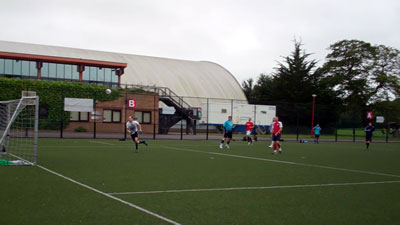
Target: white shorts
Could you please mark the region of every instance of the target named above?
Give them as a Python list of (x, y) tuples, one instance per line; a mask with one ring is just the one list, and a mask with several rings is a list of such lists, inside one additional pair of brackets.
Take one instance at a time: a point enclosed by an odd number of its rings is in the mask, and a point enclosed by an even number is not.
[(246, 131), (246, 135), (249, 136), (251, 135), (251, 131)]

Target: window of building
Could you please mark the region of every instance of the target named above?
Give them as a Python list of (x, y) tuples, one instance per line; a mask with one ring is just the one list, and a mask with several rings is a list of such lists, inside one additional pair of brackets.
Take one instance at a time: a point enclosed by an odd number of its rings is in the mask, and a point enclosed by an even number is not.
[(13, 62), (13, 74), (16, 75), (21, 75), (21, 67), (22, 61), (20, 60), (12, 60)]
[(104, 82), (105, 70), (106, 69), (100, 68), (99, 68), (97, 76), (97, 81), (102, 82)]
[(66, 64), (64, 67), (64, 71), (65, 71), (64, 75), (64, 79), (68, 79), (68, 80), (72, 79), (72, 65), (70, 65)]
[(103, 81), (107, 82), (111, 82), (111, 69), (110, 68), (106, 68), (105, 71), (105, 80)]
[(114, 123), (120, 123), (121, 121), (121, 110), (109, 110), (105, 109), (104, 111), (103, 109), (103, 115), (104, 119), (103, 122)]
[(112, 72), (112, 81), (111, 79), (112, 82), (117, 83), (118, 81), (118, 75), (117, 77), (116, 72), (114, 69)]
[(8, 59), (6, 59), (5, 62), (5, 72), (3, 73), (10, 75), (12, 74), (13, 69), (13, 65), (12, 60)]
[(89, 67), (85, 66), (84, 69), (83, 73), (82, 74), (82, 80), (87, 81), (89, 81)]
[(48, 71), (49, 64), (47, 63), (42, 63), (41, 73), (41, 77), (47, 78), (49, 73), (49, 69)]
[(135, 111), (135, 121), (136, 119), (139, 123), (144, 124), (151, 124), (151, 112), (145, 111)]
[(22, 63), (21, 75), (28, 76), (29, 76), (30, 72), (29, 69), (30, 71), (30, 66), (29, 61), (22, 61), (21, 65)]
[(4, 64), (5, 60), (4, 59), (0, 59), (0, 74), (4, 74)]
[(70, 112), (70, 121), (83, 122), (88, 122), (89, 120), (89, 112)]
[[(38, 75), (37, 61), (11, 59), (0, 58), (0, 74), (11, 77), (13, 76), (17, 76), (22, 78), (26, 77), (30, 77), (32, 78)], [(45, 80), (79, 80), (80, 76), (79, 77), (78, 65), (57, 63), (45, 62), (41, 62), (41, 77)], [(83, 65), (84, 69), (82, 73), (82, 80), (86, 83), (93, 83), (99, 85), (103, 85), (109, 87), (118, 87), (118, 76), (116, 75), (117, 69)]]
[(33, 77), (36, 77), (37, 75), (37, 63), (35, 61), (31, 61), (29, 62), (30, 66), (30, 71), (29, 75)]
[(72, 65), (72, 79), (75, 80), (79, 80), (79, 76), (78, 67), (77, 65)]
[(55, 76), (59, 79), (64, 79), (65, 74), (64, 67), (65, 69), (65, 65), (63, 64), (56, 64), (56, 71), (57, 69), (56, 73), (57, 75)]
[(50, 79), (51, 78), (56, 78), (56, 74), (57, 70), (56, 65), (55, 63), (49, 63), (49, 67), (48, 71)]
[(88, 67), (90, 75), (89, 79), (91, 80), (89, 81), (97, 81), (97, 72), (98, 68), (96, 67)]

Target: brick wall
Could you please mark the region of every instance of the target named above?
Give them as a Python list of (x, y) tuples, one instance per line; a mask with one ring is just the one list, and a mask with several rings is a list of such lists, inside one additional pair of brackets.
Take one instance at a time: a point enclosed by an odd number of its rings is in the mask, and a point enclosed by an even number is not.
[[(159, 113), (158, 108), (159, 96), (155, 94), (124, 94), (124, 96), (112, 101), (100, 102), (96, 102), (96, 107), (95, 111), (99, 112), (100, 116), (103, 116), (103, 110), (119, 110), (121, 113), (121, 121), (117, 123), (103, 122), (103, 120), (96, 120), (96, 133), (123, 133), (125, 128), (125, 124), (127, 120), (128, 116), (133, 116), (135, 111), (140, 111), (151, 112), (151, 124), (142, 124), (142, 129), (144, 133), (153, 133), (154, 125), (156, 133), (158, 133), (158, 129)], [(70, 122), (69, 126), (64, 131), (74, 131), (78, 127), (83, 127), (89, 132), (93, 132), (94, 128), (94, 120), (91, 119), (92, 115), (93, 114), (89, 113), (89, 122)], [(136, 109), (132, 110), (130, 109), (125, 109), (125, 99), (136, 99)]]

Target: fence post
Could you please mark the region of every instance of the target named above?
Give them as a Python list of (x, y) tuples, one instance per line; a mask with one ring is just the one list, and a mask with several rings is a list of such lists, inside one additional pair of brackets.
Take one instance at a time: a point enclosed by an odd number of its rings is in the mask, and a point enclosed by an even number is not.
[(62, 89), (61, 92), (61, 98), (62, 104), (63, 106), (61, 110), (60, 125), (60, 138), (63, 138), (63, 133), (64, 123), (63, 119), (64, 115), (64, 89)]
[(180, 140), (183, 140), (183, 115), (181, 112), (181, 123), (180, 136)]
[(206, 140), (210, 139), (209, 138), (209, 98), (207, 98), (207, 117), (206, 132)]
[(336, 111), (335, 113), (335, 142), (339, 141), (338, 140), (338, 119), (337, 116), (338, 118)]
[(233, 101), (235, 100), (231, 99), (231, 115), (233, 119)]
[[(92, 114), (92, 118), (94, 122), (93, 127), (94, 125), (93, 130), (93, 138), (96, 139), (96, 116), (97, 115), (93, 115), (93, 113)], [(94, 106), (93, 111), (94, 113), (96, 111), (96, 90), (94, 93)], [(95, 113), (94, 114), (97, 114)]]
[(156, 138), (156, 114), (158, 110), (156, 100), (156, 92), (154, 95), (154, 106), (153, 119), (154, 117), (153, 124), (153, 140), (157, 139)]
[[(125, 93), (125, 97), (124, 108), (124, 140), (126, 140), (127, 136), (127, 129), (126, 124), (127, 120), (126, 122), (127, 114), (127, 93)], [(104, 112), (103, 110), (103, 114), (104, 116)]]
[(299, 139), (299, 111), (297, 105), (298, 104), (295, 104), (296, 114), (296, 141), (300, 140)]
[(355, 128), (353, 126), (353, 142), (355, 142)]
[(385, 109), (386, 124), (386, 143), (388, 143), (389, 133), (390, 129), (389, 128), (389, 120), (387, 110)]

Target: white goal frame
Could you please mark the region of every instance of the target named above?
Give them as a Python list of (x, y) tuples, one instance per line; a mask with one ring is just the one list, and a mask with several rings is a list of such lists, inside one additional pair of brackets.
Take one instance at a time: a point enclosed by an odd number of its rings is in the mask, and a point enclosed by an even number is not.
[[(37, 165), (37, 153), (39, 114), (39, 96), (24, 96), (20, 99), (4, 101), (0, 101), (3, 106), (0, 117), (1, 122), (0, 133), (0, 159), (4, 159), (9, 160), (13, 159), (15, 163), (10, 165)], [(19, 118), (27, 114), (27, 118)], [(25, 124), (23, 121), (29, 121)], [(10, 106), (14, 103), (13, 107)]]

